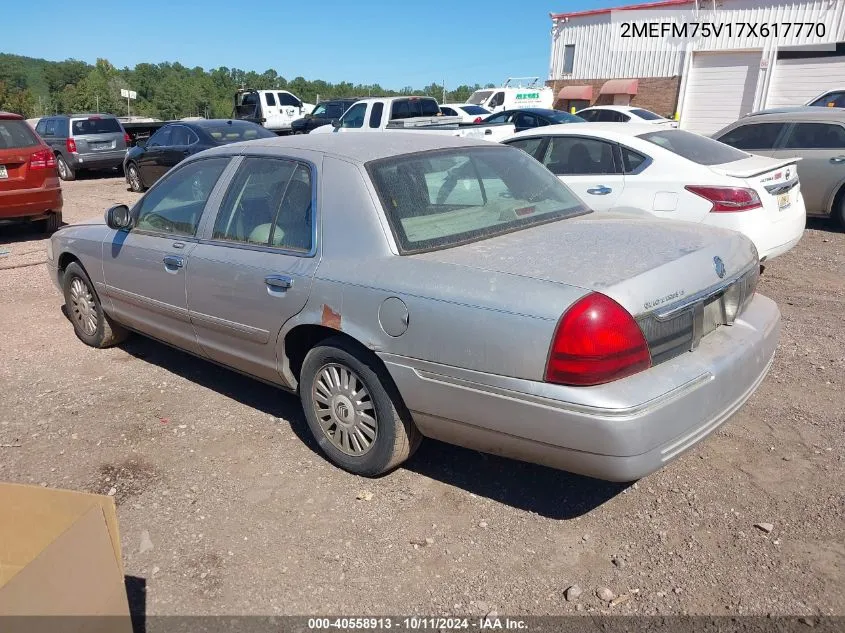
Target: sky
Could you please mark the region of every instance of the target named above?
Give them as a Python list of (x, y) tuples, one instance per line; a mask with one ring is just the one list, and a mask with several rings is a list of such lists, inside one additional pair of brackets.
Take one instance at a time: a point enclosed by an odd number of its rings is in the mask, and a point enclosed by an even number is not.
[[(291, 0), (147, 0), (143, 2), (111, 4), (41, 0), (22, 10), (4, 11), (0, 52), (57, 60), (73, 58), (92, 63), (103, 57), (119, 68), (140, 63), (178, 62), (188, 67), (200, 66), (206, 69), (223, 66), (261, 72), (271, 67), (288, 80), (300, 75), (307, 79), (380, 85), (386, 89), (446, 82), (447, 89), (462, 84), (499, 84), (510, 76), (548, 76), (550, 45), (551, 14), (632, 4), (645, 0), (454, 0), (450, 2), (389, 2), (385, 0), (322, 0), (316, 3)], [(56, 24), (56, 15), (63, 15), (62, 26), (50, 36), (33, 37), (32, 25)]]

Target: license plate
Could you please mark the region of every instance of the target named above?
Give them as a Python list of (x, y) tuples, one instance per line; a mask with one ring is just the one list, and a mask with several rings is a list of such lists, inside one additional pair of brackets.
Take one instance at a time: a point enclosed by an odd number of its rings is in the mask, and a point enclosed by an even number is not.
[(7, 169), (5, 165), (0, 165), (0, 179), (7, 179), (8, 177), (8, 173)]
[(99, 150), (104, 149), (108, 149), (111, 147), (111, 143), (104, 142), (100, 143), (92, 143), (90, 148)]
[(790, 194), (789, 192), (785, 193), (777, 195), (778, 206), (779, 210), (783, 210), (787, 208), (791, 205)]

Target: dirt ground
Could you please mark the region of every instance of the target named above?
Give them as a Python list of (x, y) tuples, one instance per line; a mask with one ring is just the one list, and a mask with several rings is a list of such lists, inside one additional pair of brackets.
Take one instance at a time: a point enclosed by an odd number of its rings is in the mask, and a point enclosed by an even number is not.
[[(0, 228), (0, 289), (0, 320), (4, 325), (0, 353), (0, 480), (116, 494), (126, 572), (143, 580), (146, 614), (484, 614), (533, 615), (593, 612), (652, 614), (845, 614), (845, 233), (824, 222), (811, 222), (798, 248), (768, 265), (759, 290), (777, 301), (783, 314), (783, 332), (774, 368), (758, 391), (733, 419), (696, 449), (634, 486), (610, 484), (427, 441), (408, 465), (378, 480), (359, 479), (332, 466), (316, 452), (295, 397), (137, 336), (117, 348), (98, 352), (79, 343), (60, 309), (64, 302), (45, 274), (45, 239), (21, 227)], [(101, 215), (108, 205), (135, 200), (121, 178), (93, 178), (65, 184), (65, 222)], [(602, 586), (621, 598), (609, 606), (595, 595)], [(564, 590), (577, 584), (584, 593), (568, 602)], [(754, 525), (771, 523), (771, 533)]]

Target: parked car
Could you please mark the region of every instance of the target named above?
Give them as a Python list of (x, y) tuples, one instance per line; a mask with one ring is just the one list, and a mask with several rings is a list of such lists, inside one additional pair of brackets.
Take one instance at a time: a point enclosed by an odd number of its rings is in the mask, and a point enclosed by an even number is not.
[(755, 116), (764, 114), (791, 113), (797, 114), (802, 112), (811, 111), (816, 111), (817, 107), (832, 108), (845, 108), (845, 88), (836, 88), (838, 89), (829, 90), (811, 99), (802, 105), (794, 106), (784, 106), (773, 108), (768, 108), (747, 114), (746, 116)]
[(754, 391), (769, 369), (779, 334), (779, 312), (773, 301), (755, 293), (760, 267), (751, 241), (740, 234), (681, 223), (596, 214), (547, 170), (520, 150), (488, 142), (435, 135), (394, 133), (375, 135), (310, 135), (227, 145), (190, 157), (164, 177), (130, 209), (121, 205), (107, 210), (105, 222), (72, 225), (55, 233), (48, 251), (48, 271), (63, 294), (77, 337), (94, 348), (114, 345), (131, 329), (299, 394), (311, 434), (330, 460), (353, 473), (374, 476), (403, 463), (424, 436), (607, 479), (631, 481), (660, 468), (718, 428)]
[(772, 159), (748, 154), (703, 136), (680, 130), (625, 123), (587, 123), (576, 126), (564, 125), (538, 129), (520, 134), (505, 143), (519, 147), (543, 163), (597, 211), (621, 211), (650, 214), (659, 218), (682, 220), (740, 231), (753, 241), (762, 261), (769, 260), (789, 250), (799, 242), (805, 228), (806, 214), (794, 158)]
[(288, 91), (279, 89), (269, 90), (242, 89), (237, 91), (234, 97), (234, 108), (232, 118), (249, 121), (260, 125), (278, 134), (283, 134), (291, 131), (292, 123), (314, 109), (314, 105), (302, 101), (299, 97)]
[(507, 123), (462, 123), (459, 117), (444, 117), (436, 100), (430, 97), (418, 96), (405, 97), (384, 97), (361, 99), (348, 109), (339, 120), (333, 121), (331, 126), (318, 127), (310, 134), (333, 133), (366, 133), (390, 131), (436, 134), (447, 136), (460, 136), (478, 138), (495, 142), (513, 134), (514, 126)]
[(347, 99), (337, 99), (325, 101), (318, 104), (311, 113), (302, 118), (293, 121), (291, 125), (291, 132), (295, 134), (305, 134), (318, 127), (329, 124), (334, 120), (339, 119), (348, 108), (358, 100), (357, 98), (351, 98)]
[(482, 106), (492, 112), (525, 108), (538, 108), (547, 109), (552, 107), (554, 100), (554, 92), (551, 87), (543, 85), (539, 77), (513, 77), (506, 80), (500, 88), (487, 88), (475, 91), (467, 100), (467, 104)]
[(124, 166), (124, 171), (127, 182), (133, 191), (143, 192), (168, 171), (187, 157), (209, 148), (230, 143), (261, 138), (272, 138), (276, 135), (264, 128), (248, 121), (217, 119), (210, 119), (166, 124), (153, 134), (147, 141), (139, 140), (136, 145), (127, 151)]
[(19, 115), (0, 111), (0, 223), (11, 221), (37, 222), (43, 232), (53, 232), (61, 226), (63, 201), (60, 181), (56, 169), (56, 159), (52, 150)]
[(484, 123), (513, 123), (516, 132), (545, 126), (572, 123), (581, 123), (585, 120), (576, 115), (552, 109), (534, 108), (527, 108), (516, 110), (508, 110), (491, 115), (484, 119)]
[(579, 110), (576, 114), (589, 122), (624, 122), (645, 123), (677, 128), (679, 122), (668, 119), (646, 109), (628, 106), (617, 106), (609, 105), (607, 106), (593, 106)]
[(444, 116), (455, 116), (460, 117), (461, 121), (471, 123), (479, 123), (492, 113), (488, 110), (478, 105), (466, 104), (451, 104), (440, 104), (440, 109)]
[(830, 216), (845, 227), (845, 109), (835, 108), (813, 108), (812, 112), (807, 110), (763, 115), (741, 119), (716, 133), (713, 137), (735, 148), (780, 160), (797, 157), (801, 159), (797, 166), (797, 174), (801, 181), (804, 201), (808, 214)]
[(61, 179), (68, 181), (74, 180), (79, 173), (86, 170), (104, 170), (121, 168), (130, 139), (115, 116), (108, 114), (72, 114), (42, 117), (36, 127), (36, 131), (55, 153), (58, 172)]

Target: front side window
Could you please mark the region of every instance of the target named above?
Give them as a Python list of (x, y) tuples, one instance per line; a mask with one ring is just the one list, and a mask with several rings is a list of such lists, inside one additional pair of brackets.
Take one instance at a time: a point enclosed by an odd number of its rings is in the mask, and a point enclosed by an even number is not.
[(249, 157), (244, 160), (227, 191), (215, 222), (212, 239), (306, 251), (310, 251), (312, 243), (312, 192), (310, 171), (307, 166), (291, 160), (267, 158)]
[(444, 248), (587, 212), (587, 208), (569, 189), (533, 158), (513, 148), (499, 147), (473, 147), (403, 155), (370, 162), (367, 167), (401, 251), (407, 253)]
[(195, 161), (167, 174), (161, 181), (142, 198), (136, 210), (136, 229), (177, 236), (194, 236), (196, 232), (205, 205), (217, 181), (229, 162), (228, 156)]
[(344, 115), (341, 122), (341, 128), (362, 128), (364, 125), (364, 121), (367, 107), (367, 103), (358, 103), (350, 108)]
[(721, 142), (741, 150), (772, 150), (785, 125), (784, 123), (761, 123), (740, 126), (730, 131), (718, 139)]
[(505, 97), (504, 92), (498, 92), (493, 98), (491, 102), (491, 107), (496, 107), (500, 106), (504, 104)]
[(441, 106), (440, 109), (443, 115), (446, 116), (458, 116), (457, 112), (453, 109), (445, 106)]
[(493, 91), (485, 90), (483, 91), (477, 91), (472, 94), (468, 99), (468, 103), (477, 105), (485, 102), (489, 98)]
[(595, 110), (583, 110), (578, 112), (577, 111), (577, 116), (588, 122), (595, 122), (599, 111)]
[(160, 129), (151, 136), (147, 144), (148, 147), (167, 146), (171, 145), (171, 135), (173, 126), (165, 126)]
[(553, 136), (550, 142), (542, 161), (553, 174), (562, 175), (620, 174), (621, 171), (615, 161), (612, 144), (601, 140), (583, 137), (567, 136)]
[(785, 144), (785, 148), (794, 149), (845, 149), (845, 127), (836, 124), (820, 123), (797, 123), (793, 128)]
[(693, 162), (703, 165), (713, 165), (729, 163), (747, 158), (748, 154), (718, 141), (683, 130), (666, 130), (642, 134), (637, 137), (663, 148)]
[(513, 114), (509, 112), (502, 112), (486, 119), (486, 123), (505, 123), (510, 121), (513, 116)]

